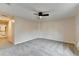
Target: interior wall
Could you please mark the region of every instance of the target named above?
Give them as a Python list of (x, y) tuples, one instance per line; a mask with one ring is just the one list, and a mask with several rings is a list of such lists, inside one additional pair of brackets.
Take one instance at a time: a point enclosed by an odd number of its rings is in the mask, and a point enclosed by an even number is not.
[(35, 21), (29, 21), (24, 19), (16, 18), (15, 21), (15, 33), (14, 34), (15, 44), (21, 43), (26, 41), (31, 40), (37, 37), (37, 22)]
[(76, 26), (75, 25), (76, 31), (76, 45), (79, 49), (79, 13), (78, 13), (75, 18), (75, 22)]
[(69, 18), (60, 20), (48, 21), (41, 22), (40, 27), (40, 38), (44, 38), (58, 41), (66, 42), (71, 43), (75, 43), (75, 25), (74, 21), (75, 21), (73, 17)]
[(16, 44), (31, 40), (37, 38), (44, 38), (58, 41), (66, 42), (71, 43), (75, 43), (75, 25), (74, 21), (75, 21), (73, 17), (69, 18), (60, 20), (48, 21), (39, 21), (41, 22), (33, 21), (29, 21), (24, 19), (16, 18), (15, 21), (15, 31), (14, 35), (15, 43)]

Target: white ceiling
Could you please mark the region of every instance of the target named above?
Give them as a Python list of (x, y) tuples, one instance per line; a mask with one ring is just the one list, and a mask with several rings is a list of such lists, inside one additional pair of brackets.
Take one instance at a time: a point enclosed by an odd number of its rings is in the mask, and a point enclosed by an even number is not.
[[(0, 14), (5, 14), (11, 15), (17, 17), (23, 18), (27, 20), (51, 20), (60, 19), (66, 17), (74, 16), (77, 10), (78, 6), (78, 4), (76, 3), (14, 3), (10, 4), (0, 4)], [(38, 11), (51, 11), (46, 13), (49, 13), (50, 15), (46, 17), (44, 17), (41, 19), (37, 18), (39, 17), (33, 14), (38, 12), (35, 12), (35, 10)], [(3, 12), (4, 12), (5, 13), (3, 13)]]

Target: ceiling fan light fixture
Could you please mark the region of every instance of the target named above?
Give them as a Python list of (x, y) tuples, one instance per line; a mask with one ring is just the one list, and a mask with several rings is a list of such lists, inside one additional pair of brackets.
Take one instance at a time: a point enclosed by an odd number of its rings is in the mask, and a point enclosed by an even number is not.
[(40, 19), (42, 19), (42, 16), (39, 16)]

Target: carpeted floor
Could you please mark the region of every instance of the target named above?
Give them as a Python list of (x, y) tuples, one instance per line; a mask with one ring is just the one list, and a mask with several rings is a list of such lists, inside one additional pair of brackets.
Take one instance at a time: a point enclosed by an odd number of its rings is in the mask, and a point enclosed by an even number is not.
[(79, 53), (76, 48), (73, 44), (69, 44), (55, 41), (51, 40), (43, 39), (41, 38), (37, 38), (39, 39), (36, 39), (22, 43), (15, 45), (9, 48), (6, 48), (2, 49), (4, 48), (0, 49), (0, 56), (75, 56), (79, 55)]

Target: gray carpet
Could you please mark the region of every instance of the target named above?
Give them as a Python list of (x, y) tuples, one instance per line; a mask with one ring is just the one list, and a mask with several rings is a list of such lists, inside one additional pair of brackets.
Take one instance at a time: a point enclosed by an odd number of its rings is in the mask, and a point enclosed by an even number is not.
[(38, 38), (40, 39), (36, 39), (22, 43), (15, 45), (9, 48), (0, 49), (0, 56), (73, 56), (74, 55), (75, 57), (76, 54), (73, 48), (69, 46), (69, 45), (64, 43), (51, 40), (44, 39)]

